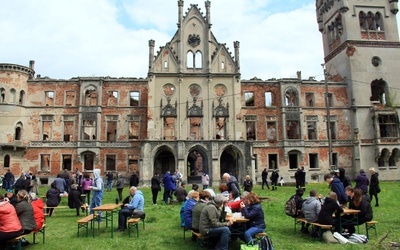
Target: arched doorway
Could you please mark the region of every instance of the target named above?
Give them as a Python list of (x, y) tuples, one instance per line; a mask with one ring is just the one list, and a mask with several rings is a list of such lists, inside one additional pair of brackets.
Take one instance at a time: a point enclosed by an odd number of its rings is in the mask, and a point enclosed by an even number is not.
[(235, 176), (239, 181), (244, 178), (242, 178), (243, 170), (243, 156), (242, 154), (236, 147), (232, 146), (228, 146), (228, 147), (224, 149), (223, 153), (221, 154), (220, 163), (220, 175), (221, 179), (224, 173), (230, 173), (228, 174)]
[(201, 175), (205, 172), (211, 176), (211, 174), (209, 171), (209, 166), (208, 157), (205, 149), (197, 146), (192, 148), (189, 152), (187, 159), (187, 169), (188, 183), (200, 183), (201, 181)]
[(83, 159), (84, 163), (84, 171), (93, 171), (94, 167), (95, 155), (96, 154), (90, 151), (86, 151), (81, 154), (81, 158)]
[(161, 177), (166, 171), (170, 171), (172, 175), (174, 173), (176, 168), (176, 164), (175, 157), (170, 148), (164, 146), (157, 150), (157, 152), (154, 158), (154, 173), (160, 173)]

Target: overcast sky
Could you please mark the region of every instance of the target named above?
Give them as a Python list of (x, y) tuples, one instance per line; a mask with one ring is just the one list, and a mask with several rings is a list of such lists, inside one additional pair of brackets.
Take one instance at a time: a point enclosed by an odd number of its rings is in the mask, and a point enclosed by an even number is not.
[[(157, 49), (169, 42), (177, 29), (178, 11), (177, 0), (14, 0), (3, 2), (0, 11), (0, 63), (10, 63), (28, 66), (30, 60), (35, 60), (35, 73), (52, 78), (67, 79), (78, 76), (146, 77), (148, 66), (148, 40), (155, 40)], [(315, 11), (315, 0), (211, 0), (211, 15), (212, 31), (219, 43), (226, 43), (233, 53), (233, 41), (239, 41), (242, 79), (249, 79), (255, 76), (262, 79), (296, 77), (296, 71), (302, 71), (303, 80), (313, 75), (322, 78), (322, 69), (320, 65), (323, 61), (322, 38), (317, 26)], [(193, 4), (197, 4), (205, 14), (204, 0), (184, 0), (185, 11)]]

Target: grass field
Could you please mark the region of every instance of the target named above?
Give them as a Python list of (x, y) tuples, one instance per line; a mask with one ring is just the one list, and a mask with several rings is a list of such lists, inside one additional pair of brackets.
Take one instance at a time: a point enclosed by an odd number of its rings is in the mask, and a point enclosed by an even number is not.
[[(74, 210), (57, 210), (55, 216), (46, 219), (46, 244), (42, 245), (41, 236), (37, 239), (39, 244), (27, 246), (23, 249), (88, 249), (196, 249), (196, 244), (188, 237), (183, 241), (183, 232), (180, 226), (179, 216), (180, 204), (164, 205), (161, 200), (162, 196), (160, 192), (157, 206), (153, 206), (151, 199), (151, 191), (148, 187), (142, 189), (145, 196), (146, 227), (144, 231), (140, 222), (140, 235), (137, 239), (135, 233), (129, 238), (127, 232), (114, 232), (114, 239), (110, 239), (110, 230), (105, 228), (105, 221), (101, 225), (100, 232), (96, 230), (96, 236), (86, 238), (82, 229), (81, 236), (77, 238), (77, 220), (85, 215), (77, 217)], [(260, 186), (256, 186), (254, 191), (260, 195), (269, 197), (269, 200), (262, 201), (267, 227), (267, 233), (271, 238), (276, 249), (325, 249), (380, 249), (389, 249), (389, 242), (400, 242), (400, 230), (399, 200), (400, 186), (399, 182), (382, 182), (381, 187), (382, 191), (379, 196), (380, 200), (380, 207), (375, 207), (373, 201), (374, 219), (380, 222), (377, 227), (378, 237), (370, 233), (370, 242), (364, 245), (328, 245), (303, 234), (298, 230), (294, 233), (293, 219), (284, 214), (284, 204), (288, 197), (294, 193), (294, 187), (279, 187), (277, 191), (262, 190)], [(310, 189), (315, 189), (325, 196), (329, 191), (327, 184), (324, 184), (308, 184), (306, 194)], [(115, 189), (111, 192), (105, 192), (103, 203), (114, 203), (117, 193)], [(229, 244), (231, 249), (240, 249), (240, 241)], [(379, 245), (378, 240), (385, 234), (389, 234)], [(365, 234), (365, 225), (360, 227), (360, 234)], [(41, 195), (45, 193), (47, 187), (40, 187)], [(67, 199), (62, 199), (61, 205), (67, 205)], [(124, 196), (128, 195), (128, 188), (124, 188)], [(32, 243), (32, 235), (26, 239)], [(117, 220), (114, 216), (114, 224), (117, 225)]]

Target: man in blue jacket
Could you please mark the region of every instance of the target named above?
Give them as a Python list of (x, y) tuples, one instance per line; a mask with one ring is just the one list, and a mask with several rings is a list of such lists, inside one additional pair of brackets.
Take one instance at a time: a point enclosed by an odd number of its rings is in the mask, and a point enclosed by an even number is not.
[(136, 214), (140, 215), (143, 214), (144, 202), (144, 197), (142, 191), (137, 189), (134, 185), (130, 189), (130, 194), (132, 197), (131, 201), (127, 204), (122, 204), (122, 208), (119, 212), (119, 220), (118, 231), (123, 231), (127, 228), (126, 221), (127, 223), (127, 218), (132, 216), (132, 215)]
[(330, 185), (330, 189), (334, 192), (335, 192), (338, 198), (339, 203), (342, 205), (346, 205), (348, 201), (348, 198), (345, 192), (345, 190), (343, 185), (339, 178), (336, 177), (331, 174), (327, 174), (324, 176), (324, 180)]

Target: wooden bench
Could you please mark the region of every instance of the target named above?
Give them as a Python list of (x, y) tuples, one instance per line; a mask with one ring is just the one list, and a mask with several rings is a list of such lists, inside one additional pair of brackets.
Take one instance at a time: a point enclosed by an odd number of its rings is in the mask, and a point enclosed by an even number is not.
[[(55, 206), (57, 207), (44, 206), (44, 213), (48, 215), (50, 214), (48, 212), (47, 214), (47, 209), (54, 209), (58, 210), (61, 209), (71, 209), (69, 206)], [(89, 209), (89, 205), (85, 204), (83, 204), (83, 205), (79, 207), (85, 212), (86, 216), (88, 215)], [(74, 210), (75, 212), (75, 208), (72, 208), (73, 211)], [(52, 215), (54, 215), (54, 210), (53, 213)]]
[(131, 232), (131, 228), (134, 227), (136, 228), (137, 237), (139, 237), (139, 230), (138, 223), (140, 219), (141, 218), (132, 218), (128, 219), (127, 223), (128, 231), (128, 235), (130, 238)]
[(378, 223), (378, 221), (370, 221), (365, 223), (366, 229), (366, 235), (369, 240), (369, 229), (374, 229), (375, 235), (377, 238), (376, 226)]
[(79, 235), (80, 228), (86, 228), (86, 237), (88, 237), (88, 230), (89, 222), (90, 222), (93, 233), (93, 237), (94, 237), (94, 233), (93, 222), (96, 217), (94, 214), (91, 214), (87, 216), (83, 218), (82, 218), (77, 221), (78, 225), (78, 229), (77, 236), (79, 237), (80, 233)]
[(198, 233), (192, 230), (191, 229), (192, 234), (196, 236), (196, 249), (199, 249), (200, 240), (201, 241), (207, 245), (208, 248), (209, 242), (209, 237), (201, 234), (202, 233)]
[(22, 243), (23, 237), (24, 239), (27, 235), (28, 234), (25, 234), (21, 235), (13, 239), (8, 240), (7, 243), (13, 244), (17, 244), (12, 246), (15, 247), (12, 249), (21, 250), (22, 248)]
[(36, 234), (41, 233), (42, 235), (42, 241), (44, 245), (45, 241), (45, 230), (46, 224), (43, 224), (41, 228), (38, 230), (32, 232), (33, 234), (33, 242), (35, 245), (36, 241)]
[(310, 222), (305, 219), (306, 218), (295, 217), (294, 220), (294, 230), (296, 233), (296, 225), (299, 224), (305, 223), (307, 224), (311, 224), (313, 228), (316, 227), (318, 227), (318, 236), (319, 240), (322, 240), (322, 230), (331, 230), (333, 226), (331, 225), (327, 225), (321, 224), (314, 222)]

